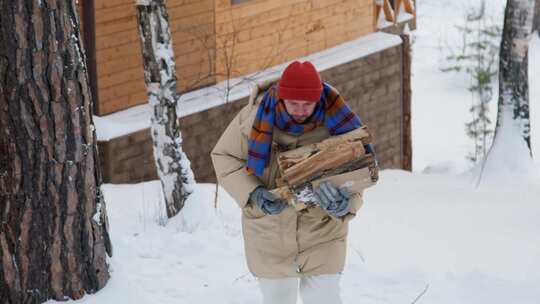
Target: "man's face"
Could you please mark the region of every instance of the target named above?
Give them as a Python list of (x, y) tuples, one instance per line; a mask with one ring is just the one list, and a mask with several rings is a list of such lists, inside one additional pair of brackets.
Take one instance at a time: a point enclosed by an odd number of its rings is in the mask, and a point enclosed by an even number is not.
[(287, 111), (297, 123), (303, 123), (307, 118), (311, 116), (315, 109), (317, 104), (317, 102), (298, 100), (283, 100)]

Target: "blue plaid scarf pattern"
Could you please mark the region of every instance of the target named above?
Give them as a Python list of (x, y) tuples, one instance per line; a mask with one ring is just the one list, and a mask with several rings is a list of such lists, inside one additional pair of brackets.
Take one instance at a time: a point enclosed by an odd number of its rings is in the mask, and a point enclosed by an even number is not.
[[(298, 136), (310, 131), (322, 125), (326, 127), (331, 135), (337, 135), (345, 133), (360, 127), (362, 124), (360, 119), (347, 105), (336, 89), (323, 82), (323, 91), (313, 113), (305, 123), (296, 123), (286, 110), (283, 101), (277, 96), (277, 86), (273, 86), (266, 91), (257, 110), (256, 116), (248, 140), (248, 144), (247, 171), (258, 176), (262, 176), (265, 168), (269, 165), (273, 132), (273, 128), (276, 127), (285, 132)], [(366, 149), (368, 153), (373, 153), (373, 147), (370, 145), (365, 145)]]

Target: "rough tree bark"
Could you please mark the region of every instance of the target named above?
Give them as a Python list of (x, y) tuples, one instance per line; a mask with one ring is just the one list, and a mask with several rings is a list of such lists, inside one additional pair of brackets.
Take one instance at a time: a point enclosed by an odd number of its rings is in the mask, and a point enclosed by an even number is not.
[(540, 38), (540, 0), (536, 0), (535, 3), (535, 15), (533, 23), (533, 31), (537, 31), (536, 32)]
[(139, 33), (143, 53), (144, 73), (149, 103), (153, 108), (153, 114), (151, 118), (151, 132), (154, 149), (154, 156), (163, 191), (167, 214), (170, 219), (182, 209), (194, 183), (194, 179), (189, 160), (182, 149), (182, 138), (176, 110), (177, 100), (175, 63), (171, 37), (164, 0), (137, 0), (137, 5)]
[(106, 254), (111, 252), (104, 201), (100, 191), (101, 180), (95, 135), (92, 123), (92, 106), (76, 8), (73, 1), (44, 0), (40, 1), (0, 0), (0, 303), (40, 303), (49, 299), (64, 300), (68, 298), (79, 299), (86, 293), (94, 293), (105, 285), (109, 277)]
[(513, 119), (520, 122), (523, 137), (530, 151), (530, 128), (528, 74), (528, 51), (529, 39), (532, 31), (534, 12), (534, 6), (535, 0), (508, 0), (505, 12), (504, 26), (501, 43), (500, 54), (499, 83), (499, 103), (497, 123), (497, 127), (495, 137), (497, 137), (498, 129), (506, 123), (504, 120), (506, 116), (502, 113), (508, 108), (511, 108), (513, 112)]

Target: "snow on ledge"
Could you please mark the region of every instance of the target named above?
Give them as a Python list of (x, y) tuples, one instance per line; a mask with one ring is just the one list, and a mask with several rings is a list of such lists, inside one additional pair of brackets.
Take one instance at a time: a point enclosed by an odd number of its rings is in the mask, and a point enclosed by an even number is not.
[(400, 23), (407, 22), (414, 19), (414, 15), (408, 13), (404, 11), (399, 14), (397, 19), (397, 23)]
[[(187, 116), (196, 113), (227, 103), (227, 100), (233, 101), (248, 97), (254, 84), (272, 78), (279, 77), (284, 69), (290, 62), (286, 62), (268, 69), (237, 78), (229, 80), (230, 89), (227, 96), (227, 81), (223, 81), (214, 85), (183, 94), (179, 99), (177, 111), (179, 117)], [(322, 51), (297, 59), (302, 61), (307, 60), (311, 61), (320, 72), (384, 50), (402, 44), (400, 36), (381, 32), (376, 32)], [(144, 104), (104, 116), (94, 116), (94, 123), (96, 127), (98, 141), (106, 141), (142, 130), (150, 127), (151, 107), (147, 104)]]

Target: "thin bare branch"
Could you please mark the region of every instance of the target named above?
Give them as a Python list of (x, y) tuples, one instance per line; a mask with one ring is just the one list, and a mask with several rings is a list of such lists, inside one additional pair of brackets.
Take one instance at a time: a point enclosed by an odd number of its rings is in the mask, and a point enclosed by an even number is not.
[(354, 246), (352, 247), (354, 251), (358, 254), (363, 263), (365, 263), (366, 262), (364, 257), (360, 250), (359, 250), (355, 247)]
[(427, 284), (423, 291), (419, 294), (411, 304), (416, 304), (420, 299), (422, 297), (426, 294), (429, 288), (429, 284)]

